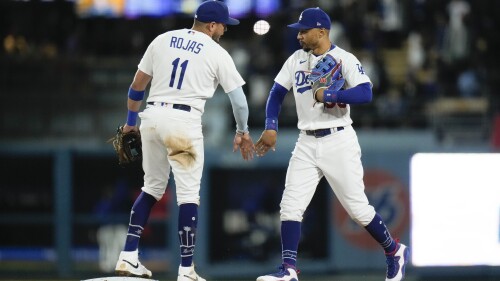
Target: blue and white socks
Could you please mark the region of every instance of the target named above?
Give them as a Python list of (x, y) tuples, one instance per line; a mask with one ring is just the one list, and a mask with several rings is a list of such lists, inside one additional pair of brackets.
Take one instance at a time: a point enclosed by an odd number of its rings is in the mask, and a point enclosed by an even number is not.
[(282, 251), (282, 258), (283, 262), (294, 267), (296, 266), (297, 253), (301, 232), (301, 222), (297, 221), (281, 221), (281, 229)]
[(181, 266), (186, 267), (190, 267), (192, 264), (195, 245), (197, 224), (198, 218), (198, 205), (193, 203), (189, 203), (187, 204), (183, 204), (179, 206), (178, 227), (178, 231), (180, 246)]
[(145, 226), (147, 222), (152, 208), (157, 201), (154, 197), (142, 191), (136, 200), (132, 208), (130, 218), (128, 231), (124, 251), (134, 251), (138, 249), (139, 241)]
[(365, 228), (369, 233), (383, 248), (386, 254), (394, 252), (397, 246), (397, 242), (392, 238), (390, 233), (382, 219), (380, 215), (377, 212), (372, 220)]

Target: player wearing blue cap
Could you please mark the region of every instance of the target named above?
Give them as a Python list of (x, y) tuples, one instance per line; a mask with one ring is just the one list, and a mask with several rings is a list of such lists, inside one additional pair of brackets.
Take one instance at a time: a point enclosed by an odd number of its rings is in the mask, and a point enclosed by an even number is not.
[[(217, 42), (227, 29), (227, 25), (238, 25), (239, 21), (229, 17), (228, 7), (221, 1), (205, 1), (198, 7), (192, 28), (169, 31), (156, 37), (149, 46), (140, 62), (128, 95), (128, 119), (123, 128), (123, 132), (137, 131), (136, 119), (140, 114), (141, 121), (140, 130), (142, 138), (144, 185), (132, 208), (125, 247), (120, 254), (115, 270), (118, 275), (126, 276), (151, 277), (152, 273), (139, 261), (138, 252), (139, 240), (142, 234), (153, 206), (165, 193), (171, 168), (175, 177), (177, 202), (179, 206), (178, 229), (181, 263), (178, 270), (178, 281), (206, 281), (195, 272), (193, 258), (197, 233), (199, 194), (204, 160), (203, 139), (201, 120), (206, 100), (212, 97), (219, 83), (230, 98), (237, 127), (233, 145), (233, 151), (239, 149), (244, 160), (253, 158), (254, 147), (248, 131), (248, 110), (247, 101), (242, 88), (245, 82), (239, 74), (231, 57)], [(139, 114), (138, 112), (145, 94), (146, 86), (151, 83), (146, 109)]]
[[(287, 26), (298, 30), (297, 38), (302, 48), (290, 56), (276, 77), (267, 101), (265, 129), (255, 146), (258, 155), (263, 157), (270, 149), (275, 150), (278, 127), (278, 115), (285, 95), (292, 87), (295, 98), (300, 134), (288, 166), (284, 192), (280, 205), (282, 256), (282, 263), (279, 272), (258, 277), (256, 281), (298, 281), (296, 265), (303, 215), (313, 196), (320, 179), (325, 177), (342, 205), (353, 220), (366, 229), (385, 251), (387, 266), (386, 281), (398, 281), (403, 279), (409, 251), (405, 245), (392, 238), (390, 233), (381, 217), (369, 203), (364, 188), (360, 146), (350, 117), (350, 105), (368, 103), (372, 98), (371, 82), (358, 59), (352, 54), (331, 43), (329, 37), (331, 22), (329, 16), (319, 8), (309, 8), (302, 12), (298, 22)], [(327, 67), (336, 73), (336, 87), (314, 88), (311, 77), (318, 76), (318, 65), (327, 60), (332, 60)]]

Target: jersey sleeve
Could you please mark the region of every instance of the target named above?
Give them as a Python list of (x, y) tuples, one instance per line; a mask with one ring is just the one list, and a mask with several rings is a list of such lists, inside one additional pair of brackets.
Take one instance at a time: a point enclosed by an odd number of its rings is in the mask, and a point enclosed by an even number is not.
[(295, 60), (294, 59), (295, 54), (291, 56), (287, 59), (287, 60), (283, 65), (280, 71), (277, 75), (274, 81), (282, 86), (288, 90), (293, 86), (293, 82), (291, 73), (293, 70), (293, 64)]
[(238, 71), (231, 56), (230, 56), (228, 52), (221, 47), (221, 55), (217, 56), (218, 66), (218, 73), (217, 78), (219, 83), (222, 87), (226, 93), (228, 93), (245, 84), (245, 82)]
[(151, 76), (153, 76), (153, 53), (154, 45), (157, 40), (158, 39), (156, 39), (151, 42), (143, 56), (138, 66), (138, 69), (147, 74)]
[(372, 84), (370, 79), (364, 70), (360, 62), (354, 55), (349, 53), (345, 59), (345, 61), (342, 61), (342, 74), (346, 81), (347, 87), (345, 88), (351, 88), (363, 83), (368, 83)]

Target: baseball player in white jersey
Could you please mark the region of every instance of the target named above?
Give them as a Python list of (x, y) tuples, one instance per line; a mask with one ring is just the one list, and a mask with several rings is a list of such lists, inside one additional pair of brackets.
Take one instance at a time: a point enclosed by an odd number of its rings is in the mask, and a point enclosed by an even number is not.
[[(278, 128), (278, 116), (283, 99), (289, 89), (293, 89), (298, 117), (298, 127), (300, 133), (288, 167), (284, 192), (280, 206), (282, 253), (282, 263), (279, 272), (258, 277), (256, 281), (298, 281), (296, 265), (301, 223), (305, 211), (310, 203), (320, 179), (325, 177), (340, 202), (353, 220), (368, 231), (375, 240), (381, 245), (385, 252), (387, 263), (386, 280), (403, 280), (409, 253), (408, 248), (397, 240), (392, 238), (381, 217), (369, 203), (364, 191), (363, 172), (360, 147), (350, 116), (350, 104), (360, 104), (370, 102), (372, 98), (371, 83), (358, 59), (352, 54), (331, 43), (329, 37), (331, 22), (329, 16), (319, 8), (309, 8), (302, 12), (298, 22), (287, 26), (298, 30), (297, 38), (303, 48), (289, 57), (276, 77), (267, 102), (265, 129), (255, 146), (258, 157), (275, 148)], [(345, 82), (343, 90), (322, 89), (317, 91), (314, 98), (309, 77), (314, 66), (328, 55), (333, 57), (341, 69), (340, 76)]]
[[(254, 147), (248, 131), (248, 106), (242, 87), (245, 82), (239, 74), (231, 57), (217, 42), (227, 29), (227, 25), (238, 25), (239, 21), (229, 17), (228, 7), (222, 2), (216, 1), (205, 1), (198, 7), (192, 28), (170, 31), (160, 35), (151, 42), (139, 64), (128, 94), (128, 117), (123, 132), (138, 130), (136, 123), (138, 114), (141, 119), (140, 131), (142, 139), (144, 182), (141, 193), (132, 207), (126, 243), (116, 265), (115, 271), (118, 275), (146, 277), (150, 278), (152, 274), (138, 259), (138, 244), (153, 205), (161, 199), (166, 189), (171, 168), (175, 176), (177, 203), (179, 207), (178, 228), (181, 262), (178, 273), (178, 281), (206, 281), (194, 271), (193, 261), (198, 215), (199, 195), (204, 159), (204, 149), (201, 120), (206, 100), (212, 97), (219, 83), (230, 98), (237, 126), (234, 141), (233, 151), (239, 149), (244, 160), (253, 159)], [(143, 112), (138, 113), (147, 85), (151, 82), (146, 108)]]

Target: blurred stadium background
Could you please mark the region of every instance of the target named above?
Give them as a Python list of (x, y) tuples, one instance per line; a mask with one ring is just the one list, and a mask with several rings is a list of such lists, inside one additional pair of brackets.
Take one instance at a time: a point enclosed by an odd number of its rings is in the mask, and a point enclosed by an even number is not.
[[(126, 119), (126, 94), (141, 56), (152, 39), (166, 30), (191, 27), (193, 14), (201, 0), (2, 0), (0, 4), (0, 76), (1, 92), (0, 114), (2, 179), (0, 186), (0, 280), (78, 280), (109, 276), (123, 242), (130, 207), (142, 183), (141, 167), (118, 168), (112, 147), (105, 142)], [(362, 145), (367, 191), (371, 201), (387, 220), (395, 235), (410, 244), (410, 159), (416, 152), (470, 152), (493, 153), (500, 149), (500, 36), (500, 0), (227, 0), (231, 15), (241, 20), (241, 25), (229, 29), (220, 42), (230, 53), (247, 83), (244, 88), (250, 107), (250, 127), (253, 139), (257, 140), (263, 127), (266, 98), (275, 76), (288, 56), (299, 47), (294, 32), (285, 28), (287, 23), (295, 22), (303, 8), (319, 6), (329, 13), (333, 22), (331, 36), (333, 43), (356, 54), (374, 83), (374, 101), (367, 105), (353, 107), (351, 114)], [(228, 98), (219, 89), (214, 98), (207, 102), (204, 123), (207, 161), (203, 177), (200, 234), (195, 261), (201, 274), (212, 280), (254, 280), (255, 276), (273, 269), (280, 261), (278, 206), (289, 156), (297, 136), (295, 107), (292, 95), (287, 95), (280, 117), (280, 131), (277, 152), (245, 164), (231, 150), (234, 123)], [(382, 280), (386, 268), (382, 254), (365, 233), (348, 219), (326, 184), (322, 181), (304, 222), (300, 264), (302, 280)], [(154, 211), (141, 243), (142, 259), (158, 279), (173, 279), (178, 265), (176, 227), (175, 184), (171, 182), (169, 191)], [(500, 280), (499, 266), (408, 267), (409, 280)], [(270, 31), (263, 35), (254, 34), (253, 24), (262, 18), (270, 23)], [(436, 233), (436, 243), (446, 243), (446, 238)]]

